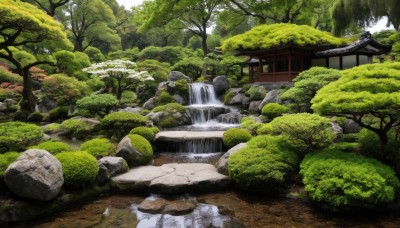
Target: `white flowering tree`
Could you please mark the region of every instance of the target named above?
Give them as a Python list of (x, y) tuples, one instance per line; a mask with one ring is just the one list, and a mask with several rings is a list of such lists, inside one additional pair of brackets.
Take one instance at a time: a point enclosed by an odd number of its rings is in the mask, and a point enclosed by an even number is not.
[(133, 89), (138, 83), (143, 82), (147, 80), (154, 80), (152, 76), (146, 71), (140, 71), (135, 70), (136, 63), (130, 61), (120, 60), (110, 60), (104, 62), (93, 64), (89, 67), (83, 69), (83, 71), (87, 72), (100, 78), (106, 81), (109, 79), (113, 80), (116, 84), (115, 86), (116, 90), (116, 96), (119, 101), (123, 91)]

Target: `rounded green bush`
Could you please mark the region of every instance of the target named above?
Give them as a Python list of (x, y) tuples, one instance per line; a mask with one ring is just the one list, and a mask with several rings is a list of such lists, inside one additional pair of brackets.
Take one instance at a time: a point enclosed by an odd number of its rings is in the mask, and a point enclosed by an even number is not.
[(152, 127), (148, 129), (152, 130), (154, 134), (158, 134), (160, 131), (161, 130), (156, 127)]
[(33, 146), (30, 147), (30, 149), (41, 149), (45, 150), (54, 155), (63, 152), (73, 151), (73, 148), (72, 148), (67, 144), (63, 142), (57, 141), (47, 141), (40, 144)]
[(127, 136), (131, 139), (131, 142), (132, 146), (142, 153), (143, 156), (141, 161), (138, 162), (138, 165), (142, 165), (147, 164), (153, 159), (153, 150), (151, 144), (143, 137), (137, 134), (131, 134)]
[(150, 142), (152, 142), (154, 139), (155, 135), (154, 131), (150, 128), (146, 127), (138, 127), (133, 129), (132, 129), (129, 134), (135, 134), (139, 135), (143, 137)]
[(24, 149), (30, 145), (34, 144), (40, 141), (43, 137), (43, 133), (42, 129), (38, 126), (31, 124), (20, 122), (6, 122), (4, 123), (0, 123), (0, 152), (13, 151), (19, 151)]
[(291, 150), (291, 146), (281, 137), (277, 136), (257, 136), (250, 140), (246, 146), (230, 156), (228, 160), (228, 171), (229, 175), (235, 182), (240, 189), (253, 192), (274, 193), (282, 191), (289, 183), (295, 173), (298, 162), (297, 161), (297, 155)]
[(82, 151), (86, 151), (92, 155), (96, 157), (101, 156), (107, 156), (112, 155), (115, 151), (114, 145), (107, 139), (103, 138), (98, 138), (94, 139), (87, 141), (80, 146), (80, 150)]
[(177, 103), (168, 103), (168, 104), (155, 107), (153, 110), (153, 112), (162, 112), (160, 111), (171, 113), (178, 112), (182, 113), (186, 111), (186, 110), (185, 106), (183, 106)]
[(53, 121), (61, 119), (65, 119), (68, 118), (68, 107), (62, 106), (60, 107), (58, 107), (51, 110), (50, 111), (45, 117), (45, 120), (48, 121)]
[(103, 117), (108, 114), (109, 114), (112, 109), (116, 107), (119, 103), (119, 102), (115, 96), (110, 94), (100, 94), (96, 95), (93, 95), (82, 98), (76, 102), (77, 108), (81, 110), (81, 109), (90, 113), (93, 115), (97, 115), (101, 117)]
[(91, 128), (91, 126), (87, 123), (78, 119), (69, 119), (64, 121), (63, 121), (60, 126), (60, 129), (67, 135), (81, 138), (87, 135)]
[(267, 103), (262, 109), (262, 114), (266, 116), (270, 119), (273, 119), (277, 117), (282, 115), (283, 114), (288, 112), (289, 110), (290, 109), (282, 105), (275, 103)]
[(174, 98), (167, 92), (163, 91), (165, 92), (160, 92), (162, 93), (158, 96), (157, 101), (157, 105), (162, 105), (175, 102)]
[(135, 93), (132, 91), (124, 91), (121, 96), (121, 98), (120, 103), (123, 104), (130, 104), (136, 102), (137, 97)]
[(30, 114), (29, 114), (27, 118), (28, 121), (35, 122), (39, 122), (43, 120), (43, 115), (39, 112), (34, 112)]
[(303, 177), (303, 181), (305, 185), (305, 190), (308, 194), (311, 200), (328, 206), (331, 209), (361, 208), (359, 209), (372, 208), (380, 204), (390, 203), (394, 200), (396, 192), (400, 188), (400, 183), (393, 170), (389, 167), (373, 159), (367, 158), (351, 153), (347, 153), (331, 150), (327, 150), (320, 153), (307, 155), (300, 166), (300, 173)]
[(84, 151), (77, 151), (73, 152), (65, 152), (57, 154), (56, 157), (60, 162), (62, 166), (63, 173), (64, 179), (64, 184), (71, 186), (81, 186), (87, 183), (91, 183), (96, 179), (98, 172), (99, 168), (97, 160), (93, 156), (88, 153)]
[(136, 127), (142, 126), (146, 126), (148, 119), (145, 117), (141, 115), (136, 113), (120, 112), (113, 112), (115, 113), (111, 113), (106, 116), (101, 120), (102, 126), (103, 129), (107, 131), (107, 134), (111, 135), (115, 135), (116, 137), (121, 138), (129, 133), (130, 130)]
[(62, 125), (57, 123), (56, 123), (52, 123), (44, 126), (42, 126), (43, 131), (46, 133), (53, 133), (61, 130), (60, 126)]
[(231, 148), (237, 145), (237, 144), (249, 141), (252, 137), (252, 136), (248, 131), (244, 129), (233, 128), (228, 130), (223, 134), (223, 139), (224, 145), (228, 147), (229, 148)]
[(251, 86), (246, 92), (247, 95), (249, 95), (251, 101), (256, 101), (263, 100), (266, 94), (266, 91), (264, 87), (260, 86)]
[(17, 159), (21, 154), (22, 153), (14, 152), (8, 152), (4, 154), (0, 154), (0, 178), (4, 178), (4, 174), (6, 170), (10, 164), (17, 160)]
[(272, 124), (266, 123), (268, 124), (262, 124), (257, 130), (257, 135), (266, 135), (271, 134), (273, 133), (273, 129), (271, 125)]
[(241, 120), (241, 128), (246, 129), (250, 134), (254, 136), (257, 135), (257, 132), (262, 125), (262, 123), (258, 120), (254, 118), (252, 117), (254, 116), (249, 116), (247, 117), (243, 117)]

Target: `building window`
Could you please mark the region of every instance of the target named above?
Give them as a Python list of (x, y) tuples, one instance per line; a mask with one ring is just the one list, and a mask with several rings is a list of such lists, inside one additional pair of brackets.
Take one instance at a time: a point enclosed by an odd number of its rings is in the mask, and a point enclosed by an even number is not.
[(302, 62), (302, 57), (300, 56), (292, 56), (291, 63), (291, 71), (302, 71), (301, 60)]
[(343, 56), (343, 69), (347, 69), (355, 67), (357, 63), (357, 57), (356, 55), (353, 55), (349, 56)]
[(312, 59), (311, 61), (311, 65), (314, 66), (326, 67), (326, 59), (324, 58), (321, 58), (317, 59)]
[(329, 57), (329, 68), (336, 69), (340, 69), (340, 57)]
[(277, 58), (275, 61), (275, 72), (288, 72), (288, 59), (287, 57), (285, 58)]

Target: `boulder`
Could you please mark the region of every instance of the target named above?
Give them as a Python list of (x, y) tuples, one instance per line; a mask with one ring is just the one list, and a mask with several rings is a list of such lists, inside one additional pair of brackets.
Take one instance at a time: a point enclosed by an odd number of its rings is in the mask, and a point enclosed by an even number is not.
[(163, 124), (162, 128), (163, 127), (173, 127), (178, 126), (189, 125), (192, 123), (191, 119), (187, 113), (185, 112), (173, 112), (162, 111), (158, 112), (151, 112), (147, 115), (148, 119), (152, 121), (154, 125), (158, 125), (162, 122)]
[(252, 101), (249, 106), (248, 111), (251, 113), (258, 113), (259, 111), (259, 107), (262, 101)]
[(169, 74), (168, 79), (170, 81), (175, 81), (183, 79), (185, 80), (189, 83), (193, 82), (191, 81), (193, 80), (189, 77), (178, 71), (173, 71)]
[(177, 94), (175, 94), (174, 96), (173, 94), (173, 99), (178, 103), (182, 105), (186, 105), (187, 101), (186, 103), (185, 100), (181, 95)]
[(38, 106), (38, 111), (41, 113), (47, 113), (51, 110), (57, 107), (57, 101), (56, 101), (52, 99), (47, 97), (43, 97), (40, 104)]
[(101, 127), (101, 123), (100, 121), (96, 119), (83, 117), (79, 116), (78, 116), (71, 118), (74, 119), (79, 120), (89, 125), (91, 130), (98, 129)]
[(242, 105), (243, 101), (247, 98), (245, 94), (243, 93), (237, 93), (239, 94), (235, 95), (229, 103), (231, 105)]
[(0, 102), (0, 112), (6, 112), (7, 110), (8, 109), (6, 104), (2, 102)]
[(246, 146), (248, 144), (246, 143), (240, 143), (229, 150), (221, 157), (215, 165), (219, 173), (220, 173), (224, 175), (228, 175), (228, 160), (231, 155), (235, 153), (240, 149)]
[(99, 160), (99, 163), (103, 165), (107, 168), (111, 178), (119, 174), (127, 172), (129, 169), (129, 167), (127, 163), (123, 158), (119, 157), (115, 157), (107, 156), (108, 157), (104, 157)]
[(103, 184), (108, 182), (109, 181), (111, 177), (110, 178), (110, 174), (106, 166), (99, 161), (98, 160), (99, 168), (98, 174), (96, 178), (97, 183)]
[(229, 83), (228, 79), (224, 76), (217, 76), (217, 77), (213, 79), (212, 84), (213, 84), (216, 95), (219, 96), (223, 95), (229, 88)]
[(145, 159), (145, 156), (140, 152), (138, 148), (136, 148), (132, 145), (131, 140), (128, 136), (125, 136), (119, 143), (117, 148), (116, 155), (118, 157), (122, 157), (127, 163), (130, 167), (132, 167), (137, 166), (137, 165), (142, 163), (143, 159)]
[(196, 200), (192, 199), (179, 199), (169, 200), (162, 198), (151, 196), (147, 198), (138, 206), (138, 210), (142, 211), (143, 212), (153, 214), (168, 214), (177, 216), (178, 215), (183, 215), (191, 213), (197, 206), (197, 204)]
[(331, 128), (334, 132), (336, 136), (335, 140), (336, 139), (341, 139), (343, 136), (343, 130), (337, 122), (331, 121)]
[(151, 98), (144, 103), (142, 107), (143, 109), (152, 110), (155, 106), (157, 101), (155, 97), (153, 97)]
[(121, 112), (136, 113), (141, 113), (139, 112), (143, 109), (139, 107), (131, 108), (133, 107), (127, 107), (123, 109), (120, 109), (117, 111)]
[(272, 90), (268, 92), (265, 97), (261, 103), (258, 108), (259, 110), (263, 110), (262, 109), (266, 104), (271, 103), (281, 103), (280, 94), (280, 90)]
[(35, 149), (31, 149), (26, 151), (13, 163), (6, 169), (4, 180), (8, 188), (15, 194), (21, 197), (26, 198), (46, 201), (50, 200), (58, 195), (64, 182), (62, 168), (60, 162), (55, 157), (45, 150)]
[(246, 96), (247, 97), (243, 99), (242, 103), (242, 107), (245, 108), (249, 107), (250, 103), (251, 103), (251, 99), (250, 98)]
[(348, 119), (347, 119), (344, 124), (343, 129), (344, 133), (348, 134), (351, 133), (357, 133), (362, 129), (354, 120)]

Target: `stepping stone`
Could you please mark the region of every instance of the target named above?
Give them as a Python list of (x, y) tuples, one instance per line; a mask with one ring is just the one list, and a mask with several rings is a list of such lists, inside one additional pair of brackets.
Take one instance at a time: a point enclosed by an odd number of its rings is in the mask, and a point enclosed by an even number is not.
[(197, 163), (184, 163), (182, 164), (174, 163), (158, 166), (144, 166), (135, 168), (124, 174), (112, 178), (112, 187), (118, 190), (130, 190), (144, 192), (149, 192), (159, 194), (170, 194), (174, 195), (179, 194), (197, 192), (209, 192), (221, 190), (227, 187), (230, 183), (229, 177), (218, 173), (215, 167), (211, 164)]
[(181, 142), (194, 139), (222, 139), (225, 131), (162, 131), (156, 135), (154, 141), (162, 141), (177, 142)]

